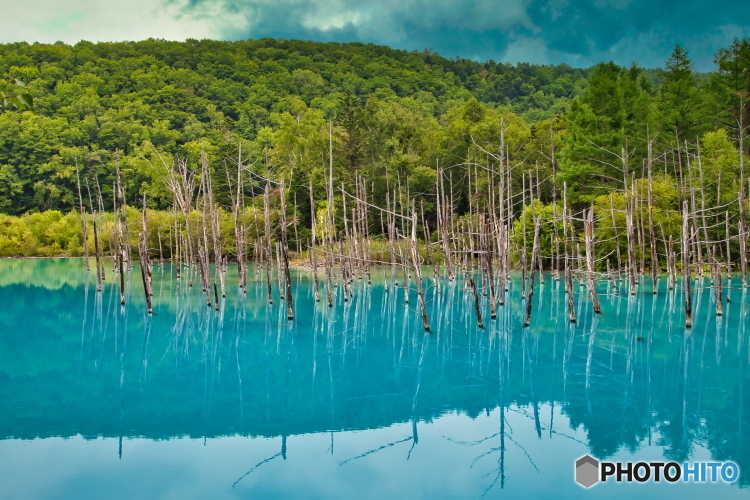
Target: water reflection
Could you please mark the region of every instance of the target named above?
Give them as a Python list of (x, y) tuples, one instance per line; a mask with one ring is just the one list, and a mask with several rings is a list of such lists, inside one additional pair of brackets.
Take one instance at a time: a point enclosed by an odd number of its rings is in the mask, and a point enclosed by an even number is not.
[[(344, 300), (342, 288), (335, 291), (335, 308), (315, 302), (311, 282), (303, 272), (296, 275), (297, 320), (288, 322), (274, 285), (274, 305), (268, 305), (262, 272), (243, 295), (230, 275), (227, 297), (215, 308), (207, 307), (190, 269), (179, 280), (170, 264), (154, 270), (154, 316), (147, 316), (137, 269), (126, 277), (126, 306), (120, 306), (118, 288), (110, 282), (101, 294), (76, 260), (0, 262), (0, 419), (0, 445), (9, 445), (8, 440), (81, 436), (86, 439), (116, 438), (118, 459), (128, 459), (129, 443), (156, 442), (181, 437), (222, 444), (231, 436), (255, 437), (259, 452), (227, 467), (234, 475), (221, 480), (228, 491), (256, 491), (265, 478), (280, 478), (276, 463), (310, 455), (300, 466), (319, 471), (334, 465), (344, 471), (377, 464), (395, 482), (406, 462), (426, 463), (420, 447), (445, 457), (438, 468), (449, 466), (467, 482), (459, 497), (487, 496), (535, 478), (525, 491), (539, 493), (556, 481), (579, 493), (571, 478), (572, 460), (589, 450), (599, 458), (656, 454), (679, 462), (696, 457), (731, 460), (750, 472), (750, 455), (745, 428), (748, 403), (744, 395), (748, 382), (747, 295), (736, 291), (718, 319), (708, 290), (696, 292), (695, 329), (681, 328), (679, 291), (662, 290), (655, 297), (648, 289), (634, 297), (614, 292), (611, 284), (602, 285), (604, 315), (594, 315), (583, 291), (577, 297), (577, 325), (568, 322), (563, 286), (549, 277), (537, 287), (530, 328), (521, 328), (524, 309), (517, 282), (512, 282), (505, 306), (498, 307), (498, 318), (477, 329), (472, 300), (458, 282), (428, 288), (428, 307), (434, 333), (423, 333), (414, 295), (406, 306), (402, 290), (383, 286), (384, 271), (374, 275), (372, 285), (355, 280), (352, 299)], [(139, 451), (145, 444), (132, 445), (142, 465), (150, 463)], [(313, 455), (304, 443), (326, 444)], [(743, 487), (750, 483), (750, 474), (739, 476)], [(0, 463), (10, 459), (0, 446)]]

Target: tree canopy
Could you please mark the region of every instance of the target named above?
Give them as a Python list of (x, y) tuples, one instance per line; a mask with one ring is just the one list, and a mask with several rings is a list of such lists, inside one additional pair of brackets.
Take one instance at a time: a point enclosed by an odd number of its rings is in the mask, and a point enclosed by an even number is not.
[[(606, 62), (589, 69), (448, 59), (428, 51), (410, 52), (357, 42), (347, 44), (267, 39), (226, 42), (207, 40), (168, 41), (151, 39), (142, 42), (57, 44), (19, 43), (0, 45), (0, 75), (28, 83), (22, 93), (14, 86), (15, 100), (0, 113), (0, 211), (13, 215), (46, 210), (68, 211), (77, 206), (77, 173), (95, 197), (100, 191), (106, 208), (112, 207), (113, 157), (118, 151), (128, 200), (147, 194), (150, 207), (164, 209), (172, 203), (159, 166), (179, 158), (195, 165), (203, 152), (209, 159), (219, 204), (227, 204), (225, 164), (241, 150), (256, 171), (289, 180), (289, 196), (297, 197), (300, 214), (310, 214), (306, 187), (311, 181), (318, 199), (323, 199), (331, 149), (336, 182), (351, 183), (357, 175), (366, 180), (377, 202), (383, 204), (386, 190), (433, 193), (436, 169), (464, 165), (455, 176), (459, 212), (468, 206), (470, 182), (483, 182), (471, 169), (516, 165), (512, 181), (520, 186), (527, 173), (555, 180), (559, 189), (566, 182), (572, 203), (589, 203), (622, 181), (625, 170), (642, 178), (648, 143), (654, 145), (664, 175), (685, 176), (689, 150), (705, 144), (748, 148), (742, 136), (750, 121), (747, 104), (750, 61), (747, 40), (738, 41), (717, 54), (717, 72), (707, 75), (696, 74), (687, 52), (678, 45), (662, 69), (624, 68)], [(552, 200), (554, 188), (548, 182), (539, 194), (545, 203)], [(430, 198), (425, 199), (428, 218), (432, 216)], [(34, 113), (25, 110), (33, 97)]]

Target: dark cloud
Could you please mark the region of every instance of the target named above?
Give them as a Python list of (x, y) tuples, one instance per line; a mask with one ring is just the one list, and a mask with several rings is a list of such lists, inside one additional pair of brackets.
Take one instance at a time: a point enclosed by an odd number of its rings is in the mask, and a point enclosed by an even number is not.
[(750, 10), (746, 0), (598, 0), (388, 0), (375, 2), (364, 0), (191, 0), (182, 11), (192, 17), (230, 14), (244, 22), (233, 22), (231, 27), (217, 26), (227, 39), (276, 37), (346, 42), (351, 41), (372, 42), (410, 50), (429, 47), (447, 57), (461, 56), (482, 60), (490, 59), (513, 62), (558, 63), (586, 66), (610, 59), (624, 65), (634, 62), (646, 67), (662, 66), (675, 44), (679, 43), (688, 49), (699, 70), (711, 70), (716, 50), (729, 45), (734, 37), (750, 36)]

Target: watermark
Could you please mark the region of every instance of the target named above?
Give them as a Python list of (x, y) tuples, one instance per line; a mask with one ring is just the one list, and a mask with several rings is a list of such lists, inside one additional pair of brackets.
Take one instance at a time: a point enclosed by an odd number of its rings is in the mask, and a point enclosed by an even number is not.
[(677, 483), (675, 482), (715, 483), (719, 482), (732, 483), (738, 479), (740, 472), (739, 466), (735, 463), (730, 461), (722, 462), (685, 462), (681, 464), (676, 462), (608, 462), (600, 461), (588, 454), (575, 461), (575, 481), (585, 488), (589, 488), (600, 482), (637, 482), (642, 483), (651, 481), (656, 482)]

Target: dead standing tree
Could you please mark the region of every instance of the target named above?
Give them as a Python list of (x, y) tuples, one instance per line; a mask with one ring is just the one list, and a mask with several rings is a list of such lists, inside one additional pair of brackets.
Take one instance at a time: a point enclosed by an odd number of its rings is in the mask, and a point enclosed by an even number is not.
[(280, 215), (281, 237), (281, 250), (283, 262), (286, 288), (287, 320), (293, 320), (294, 316), (294, 310), (291, 279), (289, 265), (287, 229), (286, 216), (286, 208), (284, 182), (282, 179), (280, 189), (280, 195), (281, 211)]
[[(86, 212), (84, 209), (79, 171), (76, 157), (76, 177), (78, 193), (79, 203), (82, 234), (82, 245), (84, 256), (84, 262), (85, 268), (88, 272), (90, 270), (88, 244), (88, 231), (86, 217)], [(98, 272), (98, 266), (97, 268), (97, 274)]]
[(312, 180), (309, 181), (309, 186), (311, 213), (311, 243), (309, 251), (314, 280), (314, 293), (316, 302), (320, 302), (319, 284), (317, 266), (317, 262), (315, 250), (316, 244), (316, 236), (317, 230), (316, 215)]
[(153, 297), (152, 284), (151, 267), (148, 254), (148, 232), (147, 227), (146, 198), (144, 194), (143, 200), (142, 221), (142, 228), (139, 234), (139, 258), (142, 278), (148, 314), (152, 314), (152, 295)]
[(592, 302), (594, 313), (601, 314), (601, 307), (596, 290), (595, 264), (594, 257), (594, 212), (592, 207), (587, 212), (584, 223), (585, 240), (588, 286)]
[(86, 179), (87, 192), (89, 200), (89, 204), (91, 211), (93, 235), (95, 254), (97, 289), (98, 293), (102, 291), (102, 281), (104, 276), (102, 260), (101, 256), (97, 220), (97, 212), (94, 207), (89, 184), (88, 179)]
[(690, 216), (688, 208), (688, 200), (683, 201), (682, 220), (682, 254), (683, 288), (685, 311), (685, 324), (686, 328), (692, 328), (692, 300), (691, 296), (690, 247)]
[(422, 281), (420, 257), (418, 252), (417, 231), (417, 216), (414, 201), (412, 199), (412, 227), (411, 240), (412, 266), (414, 270), (415, 280), (423, 325), (423, 326), (426, 331), (430, 331), (430, 326), (426, 308), (426, 304)]
[(190, 222), (190, 214), (193, 209), (196, 187), (196, 174), (188, 167), (186, 159), (178, 159), (168, 164), (160, 155), (159, 157), (165, 172), (162, 180), (172, 195), (174, 208), (184, 219), (184, 236), (181, 238), (181, 228), (177, 216), (175, 216), (175, 238), (177, 246), (182, 239), (181, 251), (178, 251), (177, 276), (180, 276), (180, 254), (185, 264), (195, 261), (195, 251), (193, 245), (192, 228)]
[(237, 168), (236, 179), (232, 180), (228, 166), (226, 168), (226, 173), (229, 193), (232, 205), (232, 211), (234, 226), (236, 255), (238, 270), (238, 285), (246, 294), (247, 286), (247, 267), (246, 263), (247, 255), (247, 238), (246, 234), (247, 230), (244, 223), (244, 191), (242, 149), (241, 141), (238, 145)]
[(563, 188), (563, 236), (565, 256), (564, 262), (565, 266), (565, 289), (570, 322), (575, 323), (577, 318), (576, 317), (574, 298), (573, 283), (572, 268), (570, 263), (571, 259), (569, 246), (568, 233), (568, 219), (567, 196), (567, 183), (564, 183)]
[(115, 233), (118, 247), (117, 256), (117, 264), (120, 280), (120, 299), (121, 305), (125, 305), (125, 290), (124, 267), (128, 257), (129, 242), (124, 241), (128, 238), (126, 212), (125, 209), (125, 198), (124, 191), (121, 180), (119, 158), (119, 151), (115, 151), (116, 184), (115, 188), (116, 212)]
[(271, 279), (271, 268), (273, 260), (272, 253), (271, 234), (270, 211), (270, 182), (267, 181), (265, 186), (263, 202), (264, 204), (265, 245), (264, 252), (266, 259), (266, 277), (268, 301), (269, 304), (273, 304), (273, 299)]
[(527, 274), (528, 278), (526, 289), (526, 309), (524, 319), (524, 327), (528, 327), (530, 323), (534, 291), (534, 285), (535, 267), (539, 250), (540, 218), (534, 214), (532, 214), (534, 222), (534, 233), (532, 251), (531, 264)]

